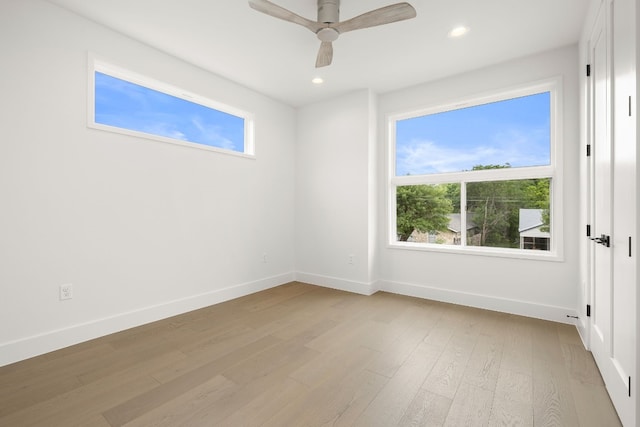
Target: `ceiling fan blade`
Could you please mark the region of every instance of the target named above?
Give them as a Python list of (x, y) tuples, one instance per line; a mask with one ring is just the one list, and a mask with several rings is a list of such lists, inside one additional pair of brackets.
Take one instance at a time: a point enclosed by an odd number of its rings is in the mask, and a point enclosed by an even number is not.
[(315, 33), (327, 25), (309, 20), (271, 2), (267, 0), (249, 0), (250, 7), (258, 11), (277, 18), (301, 25)]
[(342, 33), (359, 29), (382, 25), (395, 22), (413, 18), (417, 15), (416, 11), (409, 3), (403, 2), (376, 9), (339, 23), (329, 25)]
[(316, 63), (316, 68), (327, 66), (331, 64), (333, 55), (333, 51), (332, 42), (322, 42), (320, 48), (318, 52)]

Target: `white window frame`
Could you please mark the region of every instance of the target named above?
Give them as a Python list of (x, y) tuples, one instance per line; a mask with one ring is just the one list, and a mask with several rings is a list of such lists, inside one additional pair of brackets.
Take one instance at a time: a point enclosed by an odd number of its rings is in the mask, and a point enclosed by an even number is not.
[[(563, 261), (563, 199), (562, 148), (562, 77), (553, 78), (470, 97), (390, 114), (386, 116), (387, 132), (387, 222), (388, 226), (387, 237), (387, 248), (488, 256), (555, 261)], [(520, 167), (419, 175), (396, 176), (396, 122), (402, 120), (531, 95), (544, 92), (550, 92), (550, 165), (544, 166)], [(461, 246), (424, 243), (397, 241), (396, 207), (396, 187), (407, 185), (461, 183), (461, 206), (466, 202), (466, 183), (526, 179), (538, 179), (551, 178), (550, 194), (551, 244), (549, 251), (537, 251), (513, 248), (466, 246), (466, 233), (461, 233), (462, 241)], [(461, 218), (466, 225), (466, 209), (461, 207)]]
[[(88, 103), (87, 126), (91, 128), (116, 133), (193, 148), (220, 153), (254, 159), (255, 157), (254, 126), (254, 116), (249, 112), (221, 103), (161, 81), (136, 73), (108, 62), (89, 52), (88, 59)], [(244, 119), (244, 148), (243, 152), (186, 141), (158, 135), (103, 124), (95, 121), (95, 75), (96, 71), (138, 85), (225, 113)]]

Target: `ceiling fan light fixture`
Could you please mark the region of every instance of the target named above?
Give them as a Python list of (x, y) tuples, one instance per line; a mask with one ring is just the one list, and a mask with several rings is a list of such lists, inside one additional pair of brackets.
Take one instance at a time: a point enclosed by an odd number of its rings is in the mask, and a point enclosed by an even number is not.
[(331, 42), (335, 41), (339, 37), (339, 33), (336, 29), (328, 27), (319, 30), (316, 34), (319, 40), (323, 42)]
[(468, 27), (462, 25), (454, 27), (450, 32), (449, 30), (448, 37), (451, 38), (458, 38), (463, 36), (467, 34), (470, 30)]

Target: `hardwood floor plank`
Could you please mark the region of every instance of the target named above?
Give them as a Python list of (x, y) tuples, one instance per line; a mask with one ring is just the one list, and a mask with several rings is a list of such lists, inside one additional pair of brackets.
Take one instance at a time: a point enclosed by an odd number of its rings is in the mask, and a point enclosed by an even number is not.
[(273, 345), (282, 341), (272, 336), (263, 334), (261, 330), (246, 329), (236, 335), (230, 334), (223, 339), (216, 340), (187, 353), (185, 359), (156, 372), (152, 376), (162, 383), (167, 383), (198, 369), (202, 369), (210, 365), (214, 361), (221, 361), (220, 364), (223, 368), (230, 363), (238, 361), (237, 351), (241, 354), (248, 354), (253, 351), (259, 351), (269, 345)]
[(286, 285), (104, 337), (0, 368), (0, 426), (42, 427), (150, 425), (227, 426), (325, 426), (500, 425), (616, 426), (620, 424), (591, 354), (585, 350), (574, 327), (512, 315), (380, 292), (370, 297), (293, 282)]
[(345, 376), (354, 370), (360, 369), (364, 366), (379, 353), (366, 347), (359, 346), (346, 353), (342, 352), (328, 353), (330, 354), (323, 353), (314, 358), (289, 374), (290, 377), (310, 387), (315, 387), (326, 381), (336, 381), (340, 378)]
[(475, 347), (477, 338), (471, 335), (461, 334), (453, 336), (438, 359), (435, 365), (424, 382), (422, 388), (431, 392), (448, 398), (453, 399), (466, 371), (467, 364)]
[(503, 339), (500, 337), (481, 335), (476, 344), (473, 352), (470, 357), (463, 375), (463, 381), (465, 382), (485, 389), (491, 391), (495, 390), (498, 378), (502, 355), (503, 347)]
[(444, 426), (458, 427), (461, 426), (488, 426), (495, 393), (470, 384), (462, 383), (453, 400), (449, 412), (445, 421)]
[(205, 426), (218, 425), (224, 419), (241, 410), (254, 399), (275, 386), (277, 390), (281, 390), (288, 379), (288, 374), (293, 370), (305, 364), (315, 356), (313, 351), (306, 349), (306, 351), (297, 354), (295, 358), (290, 358), (288, 362), (277, 366), (273, 366), (269, 371), (264, 371), (264, 375), (254, 377), (252, 381), (230, 388), (227, 393), (219, 399), (214, 401), (194, 412), (185, 420), (184, 425), (191, 426)]
[(604, 386), (604, 382), (598, 370), (594, 359), (591, 353), (585, 351), (581, 345), (570, 343), (561, 343), (561, 349), (567, 370), (571, 378), (584, 383), (588, 383), (600, 386)]
[(172, 380), (162, 384), (149, 391), (104, 412), (104, 416), (114, 427), (123, 425), (162, 405), (183, 394), (198, 385), (208, 381), (221, 374), (224, 370), (237, 364), (259, 352), (277, 344), (280, 340), (268, 336), (235, 350), (223, 357), (188, 372)]
[(533, 379), (531, 375), (528, 375), (518, 371), (513, 371), (506, 368), (500, 368), (495, 391), (496, 400), (497, 399), (508, 401), (513, 401), (530, 405), (533, 403)]
[(489, 425), (502, 426), (533, 426), (533, 380), (531, 376), (517, 371), (512, 371), (506, 368), (501, 368), (498, 376), (490, 418)]
[(504, 332), (504, 343), (501, 364), (501, 368), (519, 372), (531, 376), (533, 371), (533, 339), (531, 329), (531, 320), (521, 318), (517, 316), (510, 316), (507, 321)]
[(534, 425), (547, 425), (568, 426), (579, 425), (579, 422), (567, 373), (566, 373), (563, 362), (559, 363), (550, 360), (534, 358), (533, 390), (534, 414)]
[(517, 427), (515, 426), (529, 427), (533, 426), (533, 405), (496, 397), (493, 402), (490, 416), (488, 422), (489, 426), (510, 426)]
[(560, 341), (556, 324), (551, 322), (539, 320), (531, 323), (532, 327), (532, 339), (533, 357), (536, 358), (550, 361), (560, 363), (564, 360), (561, 348), (560, 347)]
[(259, 425), (266, 427), (295, 426), (299, 425), (312, 426), (353, 426), (355, 421), (375, 397), (387, 382), (387, 378), (363, 369), (358, 369), (343, 377), (323, 382), (306, 393), (298, 396), (287, 405), (282, 408), (264, 423)]
[(451, 399), (435, 394), (423, 389), (420, 389), (404, 414), (398, 425), (400, 427), (433, 427), (442, 426), (445, 422), (452, 403)]
[(55, 357), (50, 354), (45, 357), (26, 360), (23, 368), (20, 363), (0, 368), (0, 378), (2, 386), (0, 390), (0, 416), (14, 410), (21, 410), (20, 402), (26, 405), (34, 404), (47, 399), (62, 391), (70, 390), (83, 385), (74, 374), (78, 369), (90, 369), (99, 366), (104, 358), (113, 351), (112, 347), (104, 342), (91, 347), (83, 346), (76, 351), (64, 349), (59, 353), (55, 352), (60, 357)]
[(111, 406), (116, 405), (152, 389), (158, 385), (157, 381), (147, 376), (141, 376), (128, 379), (122, 376), (87, 385), (59, 395), (47, 401), (0, 419), (0, 425), (28, 427), (35, 426), (65, 427), (69, 425), (80, 425), (95, 417)]
[(579, 421), (579, 425), (585, 427), (597, 427), (601, 426), (614, 427), (618, 427), (622, 426), (604, 385), (598, 386), (594, 386), (590, 383), (585, 383), (571, 378), (569, 381)]
[(280, 287), (274, 288), (272, 293), (257, 299), (252, 303), (244, 306), (244, 309), (251, 312), (256, 311), (260, 311), (273, 306), (280, 305), (285, 302), (312, 291), (314, 289), (310, 286), (290, 284), (291, 285), (284, 285)]
[(337, 383), (338, 387), (334, 388), (330, 383), (324, 383), (313, 395), (322, 396), (314, 405), (310, 400), (309, 409), (301, 419), (301, 425), (307, 425), (341, 427), (352, 427), (358, 418), (387, 383), (387, 378), (366, 370), (357, 370), (354, 374), (347, 376), (344, 380)]
[(240, 427), (259, 426), (292, 401), (308, 392), (308, 387), (295, 380), (289, 378), (285, 378), (282, 383), (278, 383), (267, 389), (252, 399), (238, 410), (222, 420), (218, 424), (219, 427)]
[(385, 426), (393, 426), (398, 424), (402, 418), (405, 411), (414, 399), (420, 388), (438, 360), (441, 354), (441, 350), (421, 342), (389, 381), (357, 420), (355, 425), (364, 427)]
[(141, 427), (153, 426), (160, 427), (164, 426), (171, 427), (187, 423), (193, 412), (225, 397), (227, 393), (237, 385), (219, 374), (211, 379), (186, 390), (185, 392), (141, 414), (137, 417), (123, 424), (114, 423), (113, 417), (107, 417), (112, 426)]
[(294, 363), (301, 358), (309, 360), (319, 353), (306, 347), (298, 341), (283, 341), (249, 357), (223, 371), (225, 376), (237, 384), (244, 385), (266, 375), (270, 372), (279, 368), (285, 365)]
[(428, 327), (422, 327), (418, 326), (415, 328), (407, 328), (403, 331), (385, 348), (378, 352), (376, 357), (366, 367), (372, 371), (390, 378), (394, 375), (410, 355), (424, 339), (429, 332)]
[[(32, 379), (22, 388), (13, 387), (0, 398), (0, 419), (14, 413), (31, 407), (56, 396), (77, 389), (83, 385), (76, 377), (63, 374), (53, 373), (45, 375), (37, 375)], [(4, 389), (4, 383), (0, 382), (0, 383)]]
[(556, 324), (557, 333), (559, 338), (562, 343), (575, 344), (584, 347), (583, 343), (577, 330), (574, 325), (564, 324)]

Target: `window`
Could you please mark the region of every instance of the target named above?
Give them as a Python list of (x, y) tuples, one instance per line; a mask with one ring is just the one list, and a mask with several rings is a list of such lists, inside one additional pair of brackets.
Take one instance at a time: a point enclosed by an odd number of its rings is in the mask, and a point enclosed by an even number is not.
[(194, 147), (236, 154), (253, 155), (252, 128), (252, 120), (249, 114), (177, 88), (130, 72), (93, 59), (90, 77), (89, 126), (96, 128)]
[(557, 257), (559, 253), (561, 189), (556, 145), (559, 86), (557, 81), (549, 81), (521, 89), (445, 106), (395, 115), (389, 118), (389, 190), (390, 244), (395, 247), (528, 257)]

